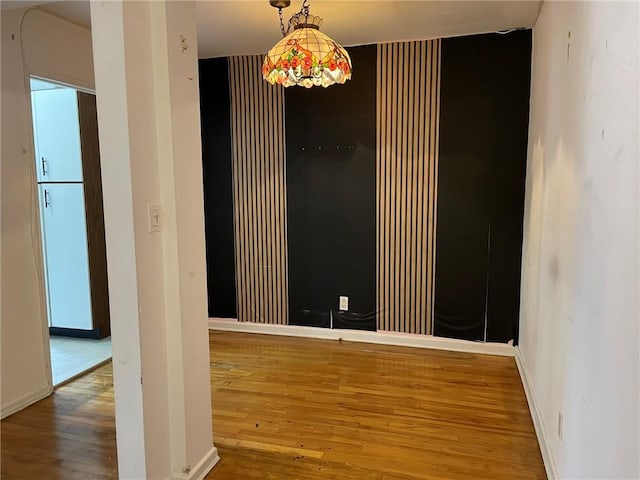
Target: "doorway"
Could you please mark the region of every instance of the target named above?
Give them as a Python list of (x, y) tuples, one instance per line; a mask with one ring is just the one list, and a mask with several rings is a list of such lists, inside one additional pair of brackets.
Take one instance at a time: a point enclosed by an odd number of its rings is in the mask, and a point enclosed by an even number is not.
[(38, 191), (44, 286), (50, 346), (52, 386), (59, 386), (108, 361), (111, 357), (111, 349), (103, 207), (95, 95), (32, 76), (30, 80), (36, 179)]

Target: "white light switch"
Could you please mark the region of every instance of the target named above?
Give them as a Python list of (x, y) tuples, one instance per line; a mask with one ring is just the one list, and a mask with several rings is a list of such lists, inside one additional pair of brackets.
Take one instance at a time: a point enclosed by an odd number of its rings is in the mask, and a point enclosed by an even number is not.
[(340, 296), (339, 299), (339, 310), (342, 311), (348, 311), (348, 306), (349, 298), (346, 296)]
[(160, 205), (151, 205), (151, 203), (148, 207), (148, 228), (150, 233), (156, 232), (160, 232), (161, 228), (161, 220)]

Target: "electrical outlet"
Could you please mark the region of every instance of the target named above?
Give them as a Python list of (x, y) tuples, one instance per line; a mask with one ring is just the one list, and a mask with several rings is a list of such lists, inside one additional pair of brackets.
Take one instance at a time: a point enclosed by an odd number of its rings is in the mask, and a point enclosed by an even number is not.
[(348, 311), (348, 306), (349, 298), (346, 296), (340, 296), (339, 299), (339, 310), (342, 311)]
[(559, 439), (562, 441), (563, 435), (563, 415), (561, 411), (559, 411), (558, 414), (558, 420), (557, 431)]

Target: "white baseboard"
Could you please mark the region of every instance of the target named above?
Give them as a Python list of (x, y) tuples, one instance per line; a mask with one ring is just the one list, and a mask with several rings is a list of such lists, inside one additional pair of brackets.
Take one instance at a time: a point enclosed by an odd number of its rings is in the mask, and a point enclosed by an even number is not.
[(17, 412), (50, 395), (53, 391), (52, 386), (48, 385), (30, 394), (16, 400), (6, 405), (2, 406), (0, 414), (0, 419), (3, 419)]
[(191, 469), (187, 475), (173, 476), (170, 480), (203, 480), (216, 464), (220, 460), (216, 446), (213, 446), (202, 459), (193, 467)]
[(410, 334), (382, 331), (375, 332), (371, 331), (336, 329), (287, 325), (266, 324), (249, 322), (239, 322), (233, 319), (209, 318), (209, 329), (240, 332), (324, 339), (337, 340), (341, 339), (347, 341), (410, 347), (424, 348), (513, 357), (515, 353), (514, 347), (509, 344), (477, 342), (424, 335)]
[(555, 465), (554, 457), (551, 449), (548, 435), (544, 423), (543, 418), (539, 409), (523, 356), (518, 346), (515, 346), (515, 360), (521, 379), (537, 437), (548, 479), (553, 480), (559, 479)]

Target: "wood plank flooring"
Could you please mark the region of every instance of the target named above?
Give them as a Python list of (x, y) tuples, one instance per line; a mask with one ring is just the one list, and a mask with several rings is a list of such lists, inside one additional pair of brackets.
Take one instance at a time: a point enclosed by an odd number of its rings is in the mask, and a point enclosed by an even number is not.
[(3, 420), (0, 425), (1, 452), (0, 475), (1, 480), (25, 479), (68, 480), (117, 478), (117, 466), (112, 376), (111, 362), (78, 379), (56, 390), (53, 395)]
[[(544, 467), (513, 358), (330, 341), (221, 332), (210, 333), (214, 439), (222, 459), (206, 479), (356, 479), (360, 480), (441, 479), (545, 479)], [(1, 422), (1, 479), (96, 479), (117, 478), (111, 368), (109, 364), (57, 390), (54, 395)]]

